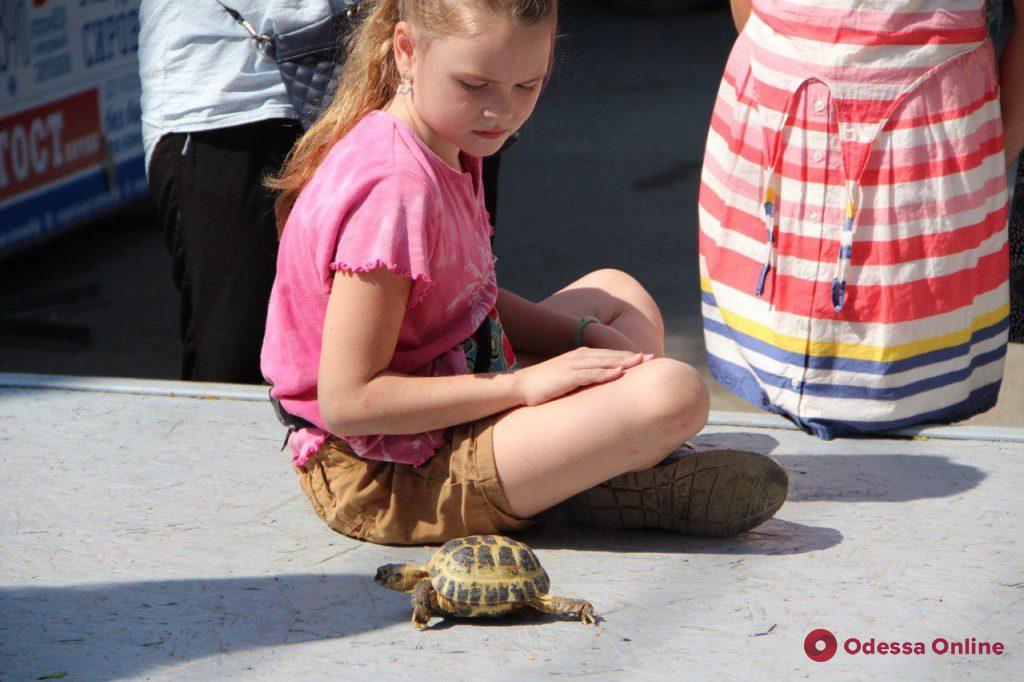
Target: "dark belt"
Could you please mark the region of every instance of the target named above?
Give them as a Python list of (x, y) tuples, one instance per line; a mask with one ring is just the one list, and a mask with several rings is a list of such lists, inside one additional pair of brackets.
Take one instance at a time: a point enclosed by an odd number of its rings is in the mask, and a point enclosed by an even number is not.
[(275, 414), (280, 423), (287, 428), (287, 431), (281, 448), (282, 452), (286, 447), (291, 434), (298, 430), (306, 428), (319, 428), (311, 422), (288, 412), (279, 401), (271, 395), (270, 401)]
[(311, 422), (286, 411), (280, 401), (271, 396), (270, 400), (276, 416), (282, 425), (290, 429), (295, 430), (306, 428), (319, 428)]

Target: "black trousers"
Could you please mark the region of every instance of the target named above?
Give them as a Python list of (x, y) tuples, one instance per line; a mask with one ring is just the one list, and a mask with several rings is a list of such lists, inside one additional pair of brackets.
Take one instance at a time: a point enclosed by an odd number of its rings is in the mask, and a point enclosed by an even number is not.
[[(259, 364), (269, 298), (274, 279), (278, 242), (273, 210), (274, 194), (263, 185), (264, 177), (278, 172), (284, 158), (302, 132), (297, 122), (289, 119), (277, 119), (192, 134), (176, 133), (165, 135), (155, 147), (149, 166), (150, 191), (173, 263), (173, 281), (181, 294), (180, 329), (183, 346), (181, 377), (186, 380), (256, 384), (264, 382)], [(483, 171), (487, 206), (493, 222), (496, 216), (497, 182), (500, 154), (485, 160)]]
[(269, 297), (274, 277), (278, 242), (273, 211), (273, 193), (262, 184), (265, 177), (278, 172), (284, 158), (302, 131), (295, 120), (276, 119), (222, 129), (188, 134), (176, 133), (163, 136), (154, 150), (149, 167), (150, 190), (173, 262), (173, 282), (181, 293), (180, 330), (183, 346), (181, 377), (187, 380), (239, 383), (263, 383), (259, 362)]

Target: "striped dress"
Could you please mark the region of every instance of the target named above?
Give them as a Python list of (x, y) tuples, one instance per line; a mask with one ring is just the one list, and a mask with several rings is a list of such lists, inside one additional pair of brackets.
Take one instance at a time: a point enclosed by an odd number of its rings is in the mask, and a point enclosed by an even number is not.
[(985, 28), (984, 0), (754, 0), (752, 13), (728, 60), (710, 125), (699, 200), (701, 281), (705, 338), (713, 377), (726, 388), (761, 408), (783, 415), (822, 439), (962, 418), (990, 409), (997, 400), (1007, 342), (1008, 290), (1007, 197), (997, 75), (993, 49)]

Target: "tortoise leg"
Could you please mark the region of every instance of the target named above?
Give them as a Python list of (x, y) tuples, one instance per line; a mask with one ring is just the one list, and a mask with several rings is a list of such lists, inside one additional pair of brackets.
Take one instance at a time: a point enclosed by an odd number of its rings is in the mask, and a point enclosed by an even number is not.
[(598, 616), (593, 607), (588, 601), (580, 599), (574, 599), (557, 596), (546, 595), (527, 602), (530, 606), (542, 612), (570, 616), (586, 624), (596, 625)]
[(427, 629), (430, 617), (435, 614), (438, 605), (436, 592), (428, 579), (423, 579), (416, 584), (412, 592), (413, 609), (412, 620), (413, 625), (421, 630)]

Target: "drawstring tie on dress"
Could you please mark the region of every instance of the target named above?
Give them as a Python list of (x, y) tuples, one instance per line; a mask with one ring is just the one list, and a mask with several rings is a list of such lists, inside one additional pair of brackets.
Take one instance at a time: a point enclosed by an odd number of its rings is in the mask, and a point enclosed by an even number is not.
[[(848, 180), (846, 184), (846, 198), (844, 223), (840, 236), (840, 246), (835, 268), (835, 272), (831, 284), (831, 302), (835, 312), (841, 312), (845, 304), (847, 283), (847, 269), (851, 261), (858, 204), (857, 197), (860, 187), (856, 181)], [(778, 204), (776, 191), (772, 185), (775, 173), (769, 172), (766, 179), (763, 204), (767, 251), (756, 283), (755, 296), (762, 296), (775, 251), (775, 237), (774, 233), (777, 217)]]
[(831, 297), (833, 307), (836, 312), (841, 312), (845, 304), (845, 298), (847, 282), (846, 273), (851, 260), (854, 235), (855, 220), (858, 208), (857, 195), (859, 184), (853, 180), (847, 180), (847, 198), (843, 228), (840, 237), (840, 247), (836, 265), (835, 275), (832, 280)]
[(782, 129), (795, 100), (795, 96), (806, 83), (802, 83), (787, 99), (781, 117), (774, 127), (766, 131), (771, 134), (764, 137), (764, 148), (768, 164), (761, 163), (764, 176), (763, 185), (763, 199), (764, 223), (766, 234), (766, 252), (755, 288), (755, 295), (760, 297), (763, 293), (767, 277), (772, 267), (772, 261), (775, 254), (775, 229), (778, 213), (778, 195), (782, 192), (775, 192), (774, 181), (781, 154), (781, 144)]
[[(840, 247), (831, 286), (831, 303), (837, 313), (842, 311), (846, 302), (847, 270), (851, 260), (858, 206), (859, 180), (846, 179), (846, 198), (843, 227), (840, 236)], [(772, 268), (772, 261), (776, 253), (775, 242), (775, 228), (778, 218), (779, 200), (781, 191), (777, 192), (774, 185), (778, 160), (781, 155), (779, 140), (782, 131), (774, 131), (776, 145), (771, 156), (771, 164), (764, 167), (763, 200), (766, 252), (755, 286), (755, 295), (760, 297), (763, 293), (768, 275)], [(790, 103), (787, 103), (786, 111), (788, 112)]]
[(766, 278), (771, 267), (771, 263), (774, 252), (774, 231), (776, 220), (776, 210), (775, 193), (772, 183), (774, 173), (769, 171), (765, 184), (763, 208), (764, 209), (767, 246), (767, 252), (755, 288), (755, 295), (761, 296), (763, 292)]

